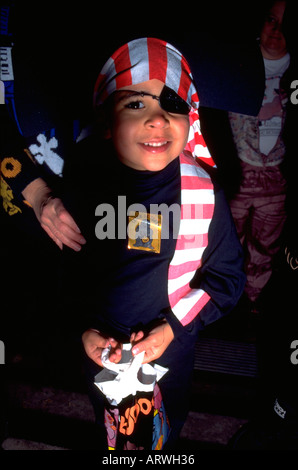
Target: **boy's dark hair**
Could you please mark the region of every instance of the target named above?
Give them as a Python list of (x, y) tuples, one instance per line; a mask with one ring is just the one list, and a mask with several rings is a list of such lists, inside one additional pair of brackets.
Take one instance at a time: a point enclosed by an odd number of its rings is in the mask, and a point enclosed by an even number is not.
[(112, 121), (112, 114), (114, 102), (114, 94), (111, 94), (105, 101), (104, 103), (99, 106), (95, 107), (94, 111), (95, 115), (96, 129), (99, 136), (103, 139), (107, 139), (108, 132), (111, 127)]

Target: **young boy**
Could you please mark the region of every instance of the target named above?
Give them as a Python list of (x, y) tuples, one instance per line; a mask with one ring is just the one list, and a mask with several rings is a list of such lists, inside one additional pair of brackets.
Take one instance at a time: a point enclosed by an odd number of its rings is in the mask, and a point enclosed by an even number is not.
[(199, 330), (229, 312), (236, 304), (243, 290), (242, 252), (223, 192), (215, 186), (204, 167), (212, 168), (212, 161), (200, 132), (198, 113), (198, 97), (189, 67), (184, 57), (174, 47), (159, 39), (143, 38), (132, 41), (118, 49), (106, 63), (99, 76), (95, 88), (94, 105), (102, 130), (78, 143), (72, 169), (65, 169), (65, 180), (69, 180), (71, 188), (84, 188), (73, 202), (71, 210), (88, 242), (78, 255), (82, 261), (80, 283), (84, 293), (85, 329), (82, 338), (87, 358), (90, 382), (90, 394), (95, 410), (98, 424), (103, 424), (104, 396), (94, 387), (94, 377), (102, 366), (101, 355), (104, 348), (111, 346), (110, 362), (120, 361), (122, 342), (131, 342), (133, 355), (145, 351), (144, 362), (156, 361), (160, 365), (169, 369), (159, 383), (171, 427), (171, 431), (167, 446), (173, 449), (188, 412), (188, 396), (194, 357), (194, 348)]

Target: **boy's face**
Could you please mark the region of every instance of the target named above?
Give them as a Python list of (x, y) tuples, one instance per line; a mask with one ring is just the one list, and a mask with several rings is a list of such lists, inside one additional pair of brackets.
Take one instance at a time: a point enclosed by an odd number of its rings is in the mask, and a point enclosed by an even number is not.
[[(123, 88), (115, 93), (110, 132), (118, 157), (123, 164), (138, 170), (158, 171), (163, 169), (182, 152), (187, 142), (189, 131), (189, 115), (169, 113), (161, 108), (157, 99), (160, 95), (164, 86), (161, 81), (156, 79)], [(145, 93), (142, 97), (139, 93), (141, 92)], [(146, 96), (147, 93), (154, 96)]]

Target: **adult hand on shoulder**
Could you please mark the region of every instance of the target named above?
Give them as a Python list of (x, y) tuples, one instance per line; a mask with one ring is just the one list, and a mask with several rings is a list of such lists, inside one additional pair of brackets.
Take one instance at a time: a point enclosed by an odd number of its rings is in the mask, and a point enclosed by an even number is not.
[(132, 334), (130, 339), (133, 346), (132, 350), (133, 356), (145, 350), (145, 354), (143, 363), (148, 363), (157, 359), (162, 355), (172, 341), (174, 337), (173, 331), (171, 327), (168, 322), (164, 321), (163, 323), (155, 327), (145, 336), (143, 330)]
[(65, 245), (76, 251), (80, 251), (82, 245), (87, 242), (81, 233), (79, 228), (73, 218), (65, 208), (61, 199), (51, 196), (51, 190), (42, 178), (37, 178), (26, 186), (22, 193), (24, 197), (32, 207), (38, 220), (42, 227), (53, 241), (62, 249), (64, 244)]
[(81, 251), (81, 246), (87, 242), (82, 235), (79, 228), (73, 218), (65, 208), (61, 199), (52, 197), (49, 197), (41, 206), (40, 215), (36, 217), (39, 219), (41, 226), (52, 239), (62, 250), (63, 244), (69, 247), (75, 251)]

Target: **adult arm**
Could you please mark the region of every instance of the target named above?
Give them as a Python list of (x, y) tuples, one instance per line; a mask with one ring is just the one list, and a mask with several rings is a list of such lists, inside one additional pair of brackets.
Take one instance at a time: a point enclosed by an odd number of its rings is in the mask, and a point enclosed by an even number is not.
[(46, 182), (41, 176), (37, 166), (29, 152), (25, 147), (25, 141), (16, 129), (15, 125), (9, 116), (5, 106), (0, 107), (2, 128), (1, 137), (0, 153), (1, 165), (1, 177), (11, 190), (13, 195), (19, 199), (24, 198), (31, 205), (38, 220), (41, 226), (60, 248), (66, 245), (76, 251), (79, 251), (85, 240), (73, 218), (65, 208), (61, 199), (52, 195), (52, 190), (48, 186)]

